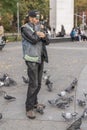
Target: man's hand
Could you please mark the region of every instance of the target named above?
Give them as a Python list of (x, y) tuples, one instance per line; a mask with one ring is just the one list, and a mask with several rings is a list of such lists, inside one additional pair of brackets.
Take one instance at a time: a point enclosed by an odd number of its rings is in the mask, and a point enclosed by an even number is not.
[(45, 34), (42, 32), (38, 32), (40, 31), (36, 32), (39, 37), (41, 38), (45, 38)]

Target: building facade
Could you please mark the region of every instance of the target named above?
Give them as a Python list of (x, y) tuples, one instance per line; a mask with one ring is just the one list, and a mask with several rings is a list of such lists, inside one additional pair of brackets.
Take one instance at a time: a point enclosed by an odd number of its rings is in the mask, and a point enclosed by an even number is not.
[(50, 24), (52, 31), (54, 27), (56, 32), (56, 33), (60, 32), (61, 28), (61, 24), (62, 26), (63, 24), (66, 31), (66, 34), (69, 34), (74, 25), (74, 0), (50, 0)]

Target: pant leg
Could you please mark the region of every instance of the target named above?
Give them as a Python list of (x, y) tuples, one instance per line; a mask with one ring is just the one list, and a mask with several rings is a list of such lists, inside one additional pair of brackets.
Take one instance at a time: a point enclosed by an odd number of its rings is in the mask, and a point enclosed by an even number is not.
[[(36, 91), (36, 94), (37, 96), (41, 88), (42, 77), (43, 73), (44, 64), (43, 61), (40, 65), (39, 63), (38, 70), (38, 87)], [(38, 100), (36, 96), (35, 104), (38, 104)]]
[(26, 61), (27, 67), (27, 71), (29, 79), (29, 84), (27, 93), (26, 106), (26, 111), (31, 110), (29, 109), (33, 109), (33, 107), (34, 107), (37, 96), (38, 81), (38, 64), (37, 63), (27, 62)]

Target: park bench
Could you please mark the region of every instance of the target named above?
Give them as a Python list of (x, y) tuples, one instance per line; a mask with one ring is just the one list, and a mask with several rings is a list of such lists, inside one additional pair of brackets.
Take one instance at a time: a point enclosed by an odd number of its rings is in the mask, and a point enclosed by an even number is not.
[(11, 40), (9, 41), (13, 40), (11, 41), (17, 41), (18, 35), (15, 33), (6, 33), (5, 36), (8, 41)]

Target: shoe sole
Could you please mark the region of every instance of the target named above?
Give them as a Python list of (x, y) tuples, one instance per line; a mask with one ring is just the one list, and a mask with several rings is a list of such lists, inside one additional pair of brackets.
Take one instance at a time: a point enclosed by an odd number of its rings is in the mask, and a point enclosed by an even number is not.
[(26, 116), (30, 119), (35, 119), (36, 117), (37, 116), (34, 117)]

